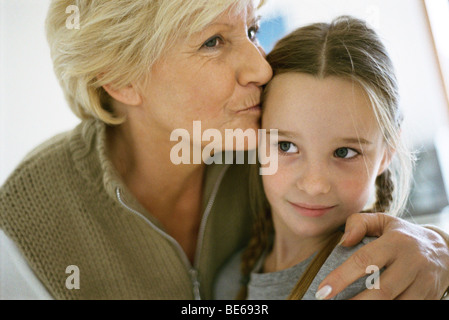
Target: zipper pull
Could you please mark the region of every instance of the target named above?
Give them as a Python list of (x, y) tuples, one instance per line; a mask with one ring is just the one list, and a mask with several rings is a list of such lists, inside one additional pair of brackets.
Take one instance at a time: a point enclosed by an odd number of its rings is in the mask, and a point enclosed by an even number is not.
[(198, 279), (198, 272), (197, 270), (192, 268), (189, 271), (191, 278), (193, 286), (193, 292), (195, 301), (196, 300), (201, 300), (200, 291), (200, 283)]

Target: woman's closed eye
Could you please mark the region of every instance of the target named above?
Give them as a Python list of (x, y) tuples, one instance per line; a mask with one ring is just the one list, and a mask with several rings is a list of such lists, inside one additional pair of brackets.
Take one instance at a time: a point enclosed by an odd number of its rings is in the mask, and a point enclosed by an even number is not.
[(339, 149), (335, 150), (334, 155), (336, 158), (347, 159), (353, 159), (360, 155), (361, 153), (356, 150), (350, 148), (344, 147), (342, 148), (337, 148)]
[(278, 149), (280, 153), (285, 155), (290, 154), (294, 154), (299, 152), (299, 150), (297, 146), (294, 143), (286, 141), (280, 141), (278, 144)]

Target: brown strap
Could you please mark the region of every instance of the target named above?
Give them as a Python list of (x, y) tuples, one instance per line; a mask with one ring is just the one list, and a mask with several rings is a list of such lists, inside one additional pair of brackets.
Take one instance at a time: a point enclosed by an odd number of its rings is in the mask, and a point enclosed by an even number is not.
[(319, 271), (326, 260), (335, 247), (339, 242), (343, 234), (341, 231), (338, 231), (330, 238), (323, 249), (319, 251), (307, 268), (299, 280), (287, 299), (288, 300), (301, 300)]
[(441, 299), (445, 300), (449, 300), (449, 286), (443, 295)]

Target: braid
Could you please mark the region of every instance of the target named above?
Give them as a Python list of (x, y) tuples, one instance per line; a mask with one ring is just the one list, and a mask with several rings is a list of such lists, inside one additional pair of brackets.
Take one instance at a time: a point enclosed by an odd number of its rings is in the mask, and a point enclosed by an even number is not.
[(252, 233), (249, 243), (242, 255), (241, 264), (241, 287), (236, 299), (239, 300), (245, 300), (247, 296), (247, 286), (249, 282), (250, 273), (252, 272), (257, 262), (265, 251), (265, 250), (269, 250), (272, 245), (272, 237), (274, 230), (271, 214), (271, 210), (263, 189), (262, 180), (259, 174), (259, 165), (252, 165), (250, 171), (250, 197), (251, 211), (253, 216)]
[(376, 182), (376, 202), (374, 205), (373, 210), (376, 212), (385, 212), (389, 210), (390, 206), (393, 201), (393, 197), (394, 185), (391, 177), (391, 173), (389, 169), (386, 169), (382, 174), (377, 177)]
[(270, 212), (267, 208), (261, 215), (257, 216), (253, 224), (252, 236), (248, 245), (242, 255), (241, 266), (241, 287), (236, 299), (239, 300), (245, 300), (247, 296), (247, 286), (249, 282), (249, 277), (257, 262), (264, 252), (266, 250), (272, 245), (271, 236), (273, 233), (273, 226)]

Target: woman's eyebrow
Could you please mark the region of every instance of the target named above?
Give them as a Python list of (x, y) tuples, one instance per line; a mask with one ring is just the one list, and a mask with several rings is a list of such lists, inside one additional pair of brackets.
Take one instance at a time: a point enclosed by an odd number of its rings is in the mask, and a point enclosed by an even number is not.
[(232, 24), (225, 22), (214, 22), (212, 23), (208, 25), (207, 25), (205, 29), (214, 27), (223, 26), (228, 28), (232, 28), (233, 26)]
[(255, 16), (253, 19), (249, 20), (250, 24), (249, 22), (250, 25), (254, 25), (259, 23), (261, 19), (261, 15), (257, 15), (259, 16)]
[[(212, 22), (205, 27), (205, 29), (212, 27), (219, 26), (224, 26), (230, 28), (234, 27), (236, 25), (226, 22), (215, 21), (213, 22)], [(252, 25), (251, 26), (259, 23), (261, 19), (261, 15), (257, 15), (259, 16), (255, 16), (250, 19), (248, 19), (248, 25)]]

